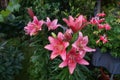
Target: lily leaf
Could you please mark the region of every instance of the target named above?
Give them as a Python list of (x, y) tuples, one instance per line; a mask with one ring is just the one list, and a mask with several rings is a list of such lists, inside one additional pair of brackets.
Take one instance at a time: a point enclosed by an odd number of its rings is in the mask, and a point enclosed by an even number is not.
[(4, 20), (3, 16), (0, 14), (0, 22), (3, 22)]

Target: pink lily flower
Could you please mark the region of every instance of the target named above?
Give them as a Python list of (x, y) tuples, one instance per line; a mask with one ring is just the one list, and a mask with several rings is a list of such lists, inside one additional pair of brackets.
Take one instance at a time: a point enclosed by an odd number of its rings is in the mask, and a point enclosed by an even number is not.
[(71, 16), (69, 16), (69, 20), (68, 20), (65, 18), (63, 18), (63, 20), (69, 27), (72, 26), (72, 27), (75, 26), (75, 19)]
[(66, 49), (69, 45), (69, 43), (65, 41), (63, 41), (64, 35), (60, 32), (59, 31), (57, 38), (51, 37), (52, 36), (48, 37), (48, 38), (50, 42), (51, 43), (47, 45), (46, 44), (45, 49), (51, 50), (52, 52), (51, 57), (49, 58), (53, 59), (57, 57), (59, 54), (64, 61), (66, 58)]
[(89, 63), (85, 60), (83, 59), (84, 55), (77, 53), (76, 49), (74, 48), (72, 48), (68, 53), (65, 60), (58, 66), (61, 68), (62, 68), (66, 66), (68, 66), (70, 74), (74, 74), (73, 73), (76, 67), (77, 63), (83, 65), (89, 65)]
[(98, 13), (97, 16), (101, 17), (105, 17), (106, 15), (103, 11), (102, 13)]
[(59, 21), (56, 19), (55, 18), (52, 22), (48, 16), (47, 18), (46, 24), (48, 28), (48, 30), (56, 30), (54, 29), (59, 28), (57, 27), (62, 25), (56, 23)]
[(88, 42), (88, 37), (87, 36), (83, 37), (82, 32), (79, 32), (79, 36), (77, 40), (72, 44), (72, 47), (76, 48), (77, 52), (78, 50), (80, 54), (85, 54), (87, 52), (91, 52), (96, 50), (94, 49), (93, 49), (87, 46)]
[(100, 17), (93, 17), (90, 21), (90, 23), (94, 25), (98, 25), (105, 21), (105, 19), (104, 18), (100, 19), (98, 18)]
[(79, 17), (75, 19), (71, 16), (70, 15), (68, 20), (65, 18), (63, 18), (63, 21), (71, 28), (74, 33), (77, 32), (82, 29), (85, 25), (85, 24), (87, 21), (84, 17), (83, 15), (79, 15), (81, 16), (77, 16)]
[(104, 36), (100, 36), (100, 39), (103, 43), (104, 44), (108, 42), (108, 40), (106, 36), (107, 35), (102, 35)]
[(104, 27), (104, 25), (102, 24), (98, 24), (98, 29), (103, 29)]
[(42, 28), (42, 26), (44, 22), (43, 20), (38, 21), (37, 17), (35, 16), (33, 17), (33, 21), (28, 23), (27, 26), (24, 27), (24, 29), (27, 35), (28, 34), (31, 36), (38, 34), (38, 30), (39, 32)]
[(98, 23), (101, 23), (105, 21), (105, 18), (102, 18), (98, 20)]
[(99, 24), (98, 20), (96, 18), (92, 18), (90, 21), (90, 23), (94, 25)]
[(110, 30), (111, 28), (109, 24), (104, 24), (104, 26), (106, 30)]
[(76, 22), (76, 26), (78, 26), (78, 28), (75, 28), (81, 30), (85, 27), (83, 26), (86, 26), (87, 21), (85, 17), (83, 15), (79, 15), (81, 16), (77, 16), (79, 17), (75, 19), (77, 20), (74, 22)]

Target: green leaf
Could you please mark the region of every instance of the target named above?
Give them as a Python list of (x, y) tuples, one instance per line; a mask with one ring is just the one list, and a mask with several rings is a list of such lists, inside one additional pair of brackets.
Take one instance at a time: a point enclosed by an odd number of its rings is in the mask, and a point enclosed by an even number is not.
[(3, 10), (0, 12), (3, 17), (7, 17), (11, 12), (8, 10)]
[(9, 6), (8, 4), (7, 9), (8, 10), (12, 12), (15, 10), (16, 11), (18, 11), (20, 7), (20, 4), (17, 2), (9, 2)]
[(0, 22), (3, 22), (4, 20), (3, 16), (0, 14)]
[(17, 4), (13, 6), (15, 11), (18, 11), (20, 7), (20, 4)]

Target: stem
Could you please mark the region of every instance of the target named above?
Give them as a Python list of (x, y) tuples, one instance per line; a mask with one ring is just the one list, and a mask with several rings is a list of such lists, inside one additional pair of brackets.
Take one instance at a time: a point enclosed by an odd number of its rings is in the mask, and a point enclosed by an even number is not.
[(62, 26), (58, 26), (63, 29), (64, 33), (67, 29), (67, 27), (65, 27), (61, 25)]
[(94, 15), (95, 17), (97, 13), (100, 13), (101, 9), (101, 0), (96, 0), (96, 2), (94, 11)]
[(112, 74), (110, 78), (110, 80), (114, 80), (113, 79), (114, 74)]

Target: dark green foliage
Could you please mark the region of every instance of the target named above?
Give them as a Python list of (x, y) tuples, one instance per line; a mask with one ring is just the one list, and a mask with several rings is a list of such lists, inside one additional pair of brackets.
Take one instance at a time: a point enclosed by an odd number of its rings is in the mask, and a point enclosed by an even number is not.
[(17, 14), (22, 15), (22, 18), (23, 16), (25, 23), (27, 20), (27, 23), (30, 19), (28, 14), (26, 14), (27, 12), (27, 8), (32, 8), (32, 9), (36, 16), (40, 19), (46, 19), (46, 17), (55, 18), (59, 18), (59, 14), (58, 13), (60, 12), (59, 7), (60, 7), (60, 3), (59, 3), (55, 1), (54, 1), (50, 3), (46, 2), (50, 0), (30, 0), (32, 1), (28, 0), (26, 2), (22, 0), (20, 0), (21, 6), (25, 8), (23, 10), (21, 7), (20, 11), (23, 13), (19, 13)]
[(119, 19), (111, 14), (111, 16), (110, 14), (107, 18), (107, 22), (110, 23), (111, 27), (112, 27), (110, 31), (108, 32), (109, 40), (110, 38), (109, 42), (110, 43), (104, 46), (109, 48), (107, 49), (110, 49), (112, 55), (116, 57), (120, 57), (120, 52), (119, 54), (120, 50), (119, 47), (120, 49), (120, 41), (119, 43), (120, 39), (120, 25), (117, 21), (118, 19), (119, 21)]
[[(80, 15), (80, 14), (88, 16), (86, 17), (91, 17), (93, 14), (95, 2), (95, 0), (67, 0), (66, 3), (67, 3), (67, 7), (64, 6), (66, 5), (63, 6), (64, 10), (60, 12), (63, 14), (61, 15), (70, 16), (68, 15), (76, 16)], [(64, 2), (65, 2), (65, 1), (64, 0)]]
[[(3, 38), (7, 39), (10, 38), (17, 37), (18, 36), (22, 36), (22, 31), (20, 30), (23, 30), (24, 23), (22, 21), (21, 22), (19, 17), (17, 18), (15, 18), (15, 16), (11, 14), (12, 15), (9, 15), (8, 19), (4, 22), (0, 23), (0, 34), (4, 34)], [(14, 18), (14, 19), (13, 20), (13, 18)]]
[(48, 66), (49, 62), (49, 55), (48, 51), (44, 49), (45, 43), (46, 45), (48, 40), (47, 39), (47, 32), (46, 34), (43, 30), (41, 33), (40, 31), (40, 34), (36, 36), (31, 38), (32, 43), (31, 41), (30, 46), (33, 47), (34, 47), (34, 51), (33, 55), (32, 55), (30, 60), (31, 64), (30, 68), (29, 69), (30, 76), (30, 80), (47, 80), (48, 78), (48, 74), (49, 76), (48, 69), (51, 67)]
[[(57, 65), (54, 64), (53, 69), (51, 66), (51, 74), (52, 74), (49, 79), (46, 80), (94, 80), (94, 79), (91, 72), (90, 72), (86, 66), (78, 65), (77, 66), (73, 74), (71, 76), (68, 69), (68, 67), (63, 68), (61, 69), (56, 66), (59, 65), (57, 61), (58, 60), (54, 61), (55, 64), (55, 61)], [(60, 62), (60, 61), (59, 60), (59, 62)]]
[(27, 8), (32, 8), (34, 13), (35, 13), (36, 17), (37, 15), (39, 19), (46, 19), (46, 17), (49, 17), (53, 19), (58, 18), (60, 21), (61, 23), (62, 18), (67, 17), (70, 15), (75, 16), (79, 16), (77, 15), (83, 14), (89, 17), (91, 17), (91, 15), (93, 15), (94, 8), (95, 2), (95, 0), (74, 0), (76, 1), (72, 0), (30, 0), (32, 1), (27, 0), (26, 2), (22, 0), (20, 0), (21, 7), (24, 7), (24, 9), (21, 8), (20, 11), (21, 12), (23, 13), (18, 13), (18, 15), (22, 15), (23, 19), (24, 17), (25, 22), (31, 20), (28, 18), (28, 14), (26, 14), (27, 12)]
[(7, 42), (3, 42), (5, 43), (1, 43), (0, 46), (0, 80), (14, 80), (15, 75), (17, 75), (22, 68), (21, 60), (22, 62), (23, 58), (24, 60), (23, 53), (21, 53), (20, 49), (19, 51), (17, 47), (9, 46), (8, 47)]
[(23, 28), (24, 23), (22, 22), (21, 18), (15, 15), (16, 12), (18, 12), (20, 7), (19, 0), (9, 0), (8, 6), (7, 6), (5, 10), (1, 10), (0, 13), (0, 34), (4, 34), (4, 38), (8, 38), (15, 37), (19, 35), (20, 35), (21, 32), (20, 32)]
[(7, 18), (11, 13), (12, 15), (12, 12), (17, 11), (19, 10), (20, 4), (19, 5), (18, 0), (9, 0), (8, 6), (7, 6), (5, 10), (0, 10), (0, 22), (5, 22)]

